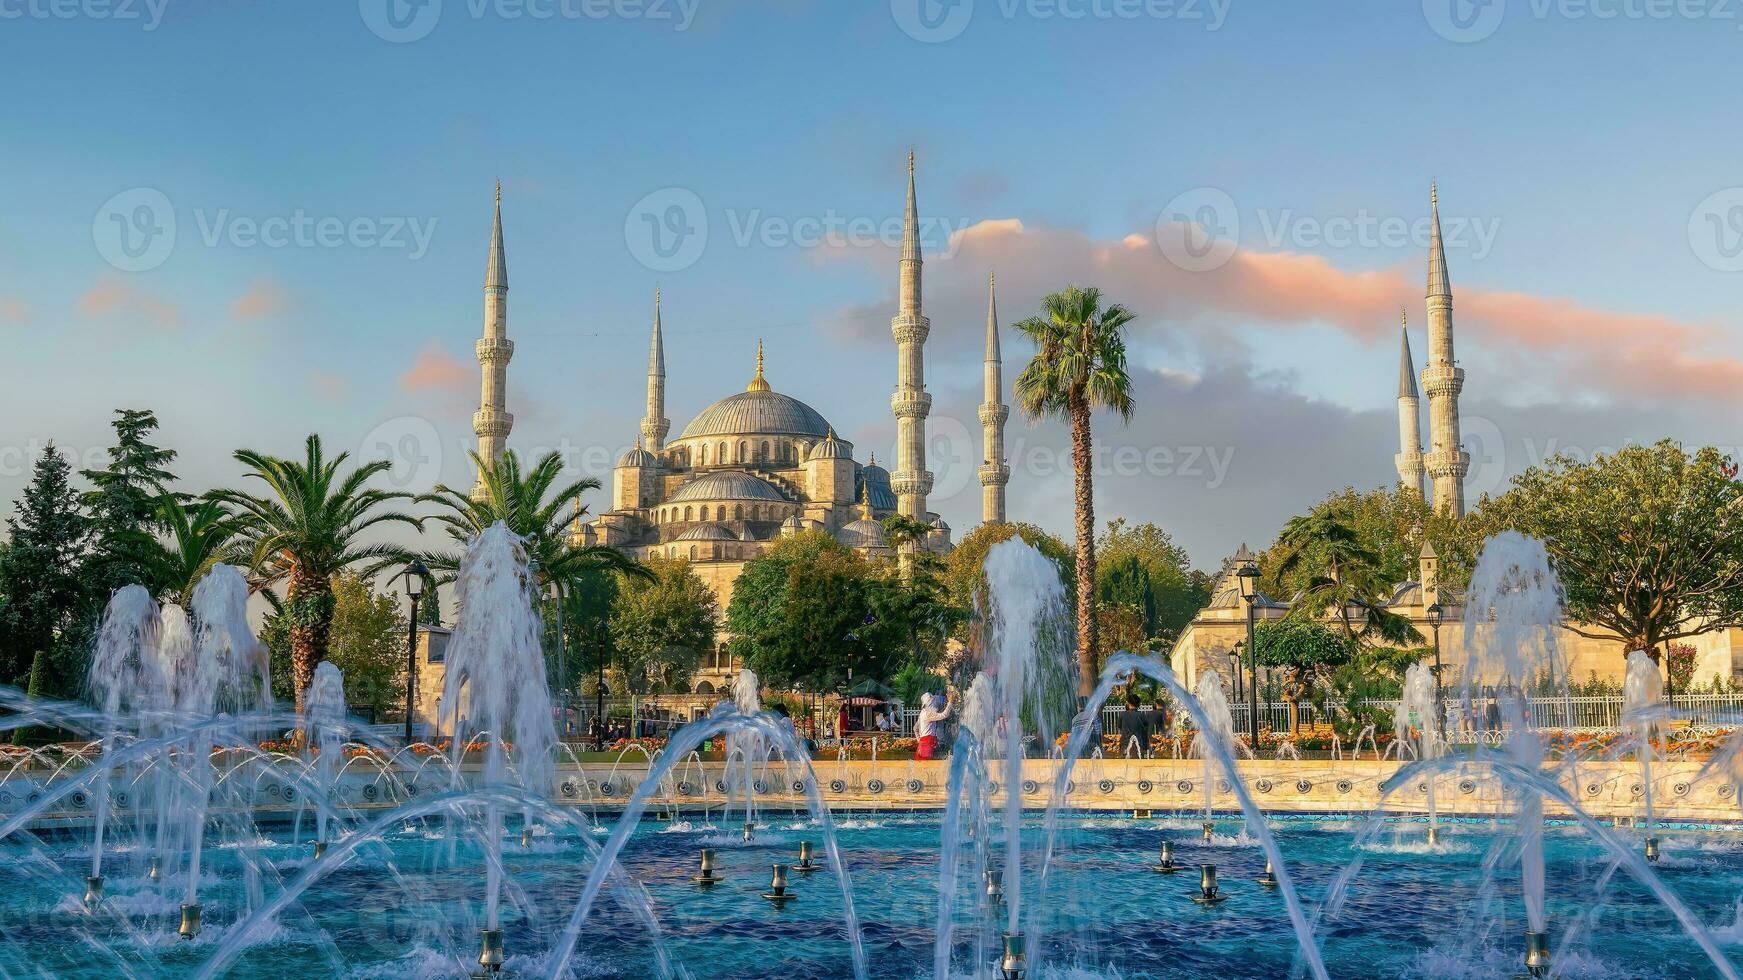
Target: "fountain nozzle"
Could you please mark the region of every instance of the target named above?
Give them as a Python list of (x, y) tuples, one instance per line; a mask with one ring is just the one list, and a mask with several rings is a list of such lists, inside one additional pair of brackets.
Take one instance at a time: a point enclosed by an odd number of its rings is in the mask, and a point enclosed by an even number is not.
[(1275, 888), (1278, 884), (1271, 859), (1267, 857), (1264, 870), (1258, 879), (1258, 883), (1263, 886), (1269, 888)]
[(693, 879), (696, 883), (704, 885), (711, 885), (723, 879), (715, 873), (715, 852), (711, 849), (700, 849), (700, 872)]
[(1171, 874), (1178, 871), (1179, 867), (1175, 862), (1173, 856), (1173, 849), (1171, 841), (1164, 840), (1160, 847), (1160, 863), (1152, 868), (1156, 873)]
[(195, 939), (201, 928), (202, 908), (201, 904), (181, 904), (181, 916), (178, 933), (183, 939), (190, 940)]
[(988, 870), (984, 872), (985, 878), (985, 895), (988, 905), (995, 906), (1003, 904), (1004, 899), (1003, 878), (1003, 871)]
[(323, 857), (327, 850), (329, 842), (322, 840), (318, 840), (313, 843), (313, 855), (314, 859), (318, 860)]
[(505, 960), (502, 931), (498, 929), (482, 929), (481, 934), (481, 948), (478, 960), (481, 970), (477, 976), (486, 976), (500, 972)]
[(803, 874), (808, 874), (818, 869), (813, 859), (813, 848), (812, 841), (800, 841), (799, 850), (799, 862), (793, 869)]
[(149, 860), (146, 874), (149, 881), (156, 882), (161, 881), (161, 858), (154, 856)]
[(102, 901), (104, 880), (103, 875), (86, 876), (86, 889), (83, 896), (83, 904), (88, 909), (94, 909)]
[(1532, 977), (1548, 977), (1551, 964), (1547, 932), (1527, 932), (1525, 936), (1526, 942), (1525, 962), (1528, 975)]
[(1003, 955), (1000, 961), (999, 968), (1004, 980), (1019, 980), (1025, 975), (1026, 969), (1025, 939), (1022, 933), (1004, 933), (1003, 938)]
[(1439, 831), (1437, 826), (1430, 826), (1427, 830), (1427, 843), (1431, 846), (1436, 846), (1439, 842)]
[(748, 842), (754, 839), (755, 823), (748, 821), (743, 825), (743, 840)]
[(1206, 821), (1202, 824), (1203, 834), (1203, 840), (1207, 843), (1211, 841), (1213, 836), (1214, 825), (1211, 821)]
[(1656, 836), (1649, 836), (1645, 838), (1644, 847), (1645, 858), (1650, 862), (1657, 863), (1660, 857), (1659, 840)]
[(529, 824), (522, 828), (519, 840), (520, 846), (524, 849), (530, 849), (533, 844), (533, 827)]
[(772, 865), (773, 871), (771, 883), (771, 891), (765, 893), (761, 896), (778, 907), (797, 898), (797, 895), (787, 892), (789, 865), (776, 863)]
[(1193, 896), (1193, 900), (1203, 905), (1211, 905), (1226, 900), (1227, 896), (1221, 895), (1218, 884), (1217, 867), (1213, 864), (1202, 864), (1201, 869), (1201, 880), (1198, 894)]

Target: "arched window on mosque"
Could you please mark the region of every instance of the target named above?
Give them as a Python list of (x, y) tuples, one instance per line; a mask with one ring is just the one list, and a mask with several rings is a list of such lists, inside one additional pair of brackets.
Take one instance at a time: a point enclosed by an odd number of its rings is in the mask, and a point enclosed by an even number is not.
[(734, 505), (734, 520), (742, 521), (744, 517), (744, 514), (742, 505)]
[(692, 509), (689, 505), (684, 508), (684, 521), (688, 522), (692, 520)]
[(718, 444), (717, 461), (718, 464), (723, 465), (729, 462), (728, 455), (728, 445), (725, 441)]
[(697, 559), (698, 555), (698, 551), (697, 546), (693, 545), (689, 549), (689, 559), (693, 561)]
[(700, 463), (703, 467), (707, 465), (707, 458), (708, 456), (706, 443), (700, 447)]
[(741, 440), (738, 446), (738, 453), (737, 460), (741, 463), (748, 461), (749, 451), (748, 443)]
[(726, 508), (724, 504), (717, 506), (716, 515), (716, 520), (721, 521), (726, 520)]
[(771, 450), (769, 441), (763, 441), (761, 445), (760, 454), (760, 459), (765, 461), (769, 459)]

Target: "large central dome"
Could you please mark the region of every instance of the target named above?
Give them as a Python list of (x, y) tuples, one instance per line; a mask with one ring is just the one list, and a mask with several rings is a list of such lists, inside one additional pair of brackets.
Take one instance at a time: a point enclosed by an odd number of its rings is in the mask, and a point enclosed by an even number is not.
[(786, 435), (822, 438), (828, 434), (830, 427), (823, 417), (809, 406), (789, 396), (770, 390), (751, 390), (734, 394), (711, 405), (694, 418), (683, 430), (680, 439), (708, 436), (768, 435)]

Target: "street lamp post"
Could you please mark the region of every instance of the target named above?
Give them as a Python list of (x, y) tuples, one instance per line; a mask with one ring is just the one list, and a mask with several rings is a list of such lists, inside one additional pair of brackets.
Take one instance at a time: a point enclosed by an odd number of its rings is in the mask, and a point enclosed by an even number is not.
[(1243, 640), (1236, 643), (1235, 647), (1231, 654), (1231, 665), (1234, 675), (1235, 698), (1237, 702), (1245, 700), (1244, 685), (1243, 681), (1244, 673), (1241, 661), (1245, 644)]
[(1444, 744), (1446, 737), (1444, 715), (1444, 703), (1442, 689), (1442, 669), (1439, 630), (1445, 611), (1436, 603), (1426, 607), (1425, 614), (1427, 621), (1431, 627), (1434, 663), (1431, 669), (1435, 684), (1435, 712), (1434, 723), (1440, 738)]
[(413, 729), (417, 687), (416, 652), (419, 606), (428, 570), (420, 560), (414, 560), (405, 570), (406, 589), (410, 606), (409, 615), (407, 661), (407, 683), (404, 738), (407, 745), (412, 744), (414, 736)]
[(1255, 635), (1255, 601), (1258, 591), (1259, 568), (1256, 562), (1250, 560), (1245, 562), (1237, 572), (1241, 593), (1246, 605), (1247, 636), (1246, 643), (1250, 675), (1249, 693), (1249, 727), (1252, 752), (1257, 755), (1259, 747), (1258, 682)]

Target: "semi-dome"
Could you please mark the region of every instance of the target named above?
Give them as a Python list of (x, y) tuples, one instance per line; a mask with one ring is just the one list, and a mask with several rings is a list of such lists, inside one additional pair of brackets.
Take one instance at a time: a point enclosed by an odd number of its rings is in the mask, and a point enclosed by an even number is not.
[(619, 459), (617, 464), (618, 468), (635, 467), (653, 467), (657, 465), (656, 457), (644, 449), (638, 439), (636, 447), (627, 452)]
[(740, 540), (731, 530), (717, 523), (709, 522), (696, 525), (685, 530), (674, 539), (677, 541), (735, 541)]
[(705, 474), (683, 485), (669, 498), (668, 503), (725, 500), (781, 501), (786, 499), (775, 486), (759, 478), (738, 471), (719, 471)]
[(892, 510), (897, 508), (897, 501), (892, 489), (889, 472), (877, 464), (874, 456), (871, 462), (860, 469), (855, 491), (856, 496), (869, 502), (873, 508), (880, 510)]
[(881, 548), (886, 546), (885, 533), (882, 524), (875, 520), (863, 518), (844, 525), (839, 531), (837, 536), (841, 543), (851, 548)]
[(830, 426), (819, 413), (799, 400), (772, 390), (751, 390), (734, 394), (715, 403), (702, 411), (685, 427), (679, 439), (710, 436), (779, 435), (826, 437), (830, 431)]
[(837, 438), (834, 431), (830, 428), (824, 440), (818, 443), (812, 448), (807, 456), (807, 460), (851, 459), (852, 450), (849, 444)]

